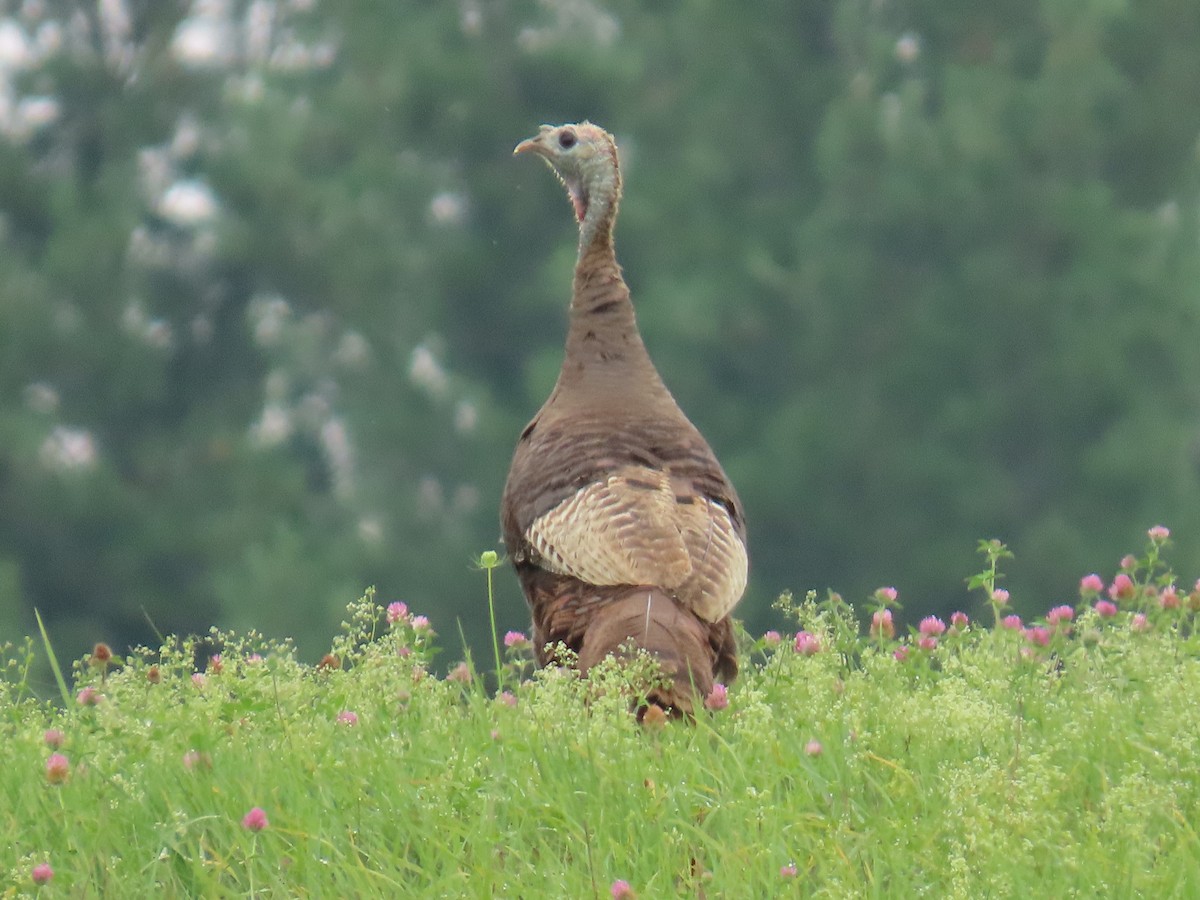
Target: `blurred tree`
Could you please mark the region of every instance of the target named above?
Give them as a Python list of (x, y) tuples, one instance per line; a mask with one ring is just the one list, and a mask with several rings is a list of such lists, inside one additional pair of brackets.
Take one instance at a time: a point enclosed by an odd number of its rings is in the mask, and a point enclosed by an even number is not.
[[(1150, 523), (1173, 525), (1183, 568), (1200, 555), (1196, 150), (1200, 110), (1186, 99), (1200, 78), (1200, 7), (1172, 0), (1064, 4), (1058, 1), (720, 4), (581, 0), (340, 5), (304, 0), (197, 0), (186, 7), (140, 0), (0, 2), (0, 629), (31, 628), (36, 604), (70, 656), (102, 636), (118, 643), (218, 624), (296, 636), (307, 655), (320, 654), (346, 603), (369, 584), (429, 615), (454, 645), (458, 619), (469, 641), (484, 640), (483, 582), (469, 558), (497, 542), (496, 504), (514, 439), (557, 374), (575, 244), (568, 210), (551, 178), (509, 160), (511, 147), (540, 123), (594, 118), (619, 136), (628, 186), (617, 239), (648, 343), (669, 385), (724, 459), (749, 508), (753, 583), (742, 613), (759, 630), (778, 589), (835, 586), (853, 599), (886, 582), (899, 586), (910, 614), (963, 605), (976, 537), (1001, 536), (1013, 546), (1012, 593), (1034, 611), (1068, 598), (1084, 571), (1108, 572)], [(514, 580), (500, 578), (502, 628), (526, 618)]]

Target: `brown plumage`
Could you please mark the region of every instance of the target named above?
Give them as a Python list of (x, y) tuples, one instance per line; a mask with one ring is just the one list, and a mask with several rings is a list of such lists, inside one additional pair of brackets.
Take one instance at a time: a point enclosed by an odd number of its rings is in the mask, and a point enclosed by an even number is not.
[(745, 588), (747, 573), (744, 514), (738, 497), (707, 443), (679, 408), (650, 360), (638, 330), (629, 292), (616, 261), (612, 233), (622, 188), (616, 147), (609, 133), (586, 122), (555, 127), (543, 126), (537, 136), (518, 145), (515, 154), (533, 153), (546, 159), (565, 186), (579, 223), (580, 236), (564, 362), (551, 395), (519, 438), (502, 500), (501, 517), (505, 541), (531, 609), (538, 662), (548, 663), (550, 648), (560, 642), (577, 653), (581, 672), (631, 642), (657, 656), (669, 678), (669, 687), (649, 699), (672, 712), (691, 712), (696, 694), (707, 695), (715, 679), (733, 680), (738, 670), (730, 614)]

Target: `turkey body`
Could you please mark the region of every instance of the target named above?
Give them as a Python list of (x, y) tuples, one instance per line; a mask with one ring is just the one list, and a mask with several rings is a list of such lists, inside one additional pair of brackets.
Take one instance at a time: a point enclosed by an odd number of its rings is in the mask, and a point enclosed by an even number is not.
[(747, 575), (744, 513), (736, 493), (706, 441), (679, 408), (647, 355), (613, 248), (612, 228), (620, 195), (620, 178), (615, 143), (603, 129), (583, 123), (542, 129), (538, 137), (518, 145), (517, 153), (533, 152), (546, 158), (565, 184), (580, 224), (580, 244), (563, 365), (553, 392), (518, 440), (501, 503), (503, 536), (532, 613), (535, 648), (540, 665), (551, 662), (558, 644), (576, 653), (582, 673), (605, 657), (633, 645), (655, 656), (667, 677), (665, 686), (647, 698), (670, 712), (691, 712), (696, 694), (707, 695), (716, 679), (731, 681), (738, 671), (730, 613), (744, 591)]

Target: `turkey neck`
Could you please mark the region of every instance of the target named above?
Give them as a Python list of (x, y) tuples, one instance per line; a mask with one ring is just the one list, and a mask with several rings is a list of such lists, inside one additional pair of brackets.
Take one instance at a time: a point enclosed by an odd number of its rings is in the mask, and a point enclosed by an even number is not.
[(639, 332), (629, 291), (616, 260), (612, 236), (612, 226), (615, 210), (610, 207), (597, 222), (583, 222), (580, 251), (575, 271), (566, 349), (558, 386), (559, 390), (596, 394), (609, 401), (626, 402), (638, 394), (670, 397), (650, 359)]

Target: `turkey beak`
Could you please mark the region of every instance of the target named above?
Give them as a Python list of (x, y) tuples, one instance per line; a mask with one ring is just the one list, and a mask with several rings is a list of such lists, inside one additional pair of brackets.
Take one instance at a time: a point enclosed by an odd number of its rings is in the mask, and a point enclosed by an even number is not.
[(539, 138), (533, 138), (522, 141), (517, 145), (513, 151), (514, 155), (521, 155), (530, 152), (545, 156), (547, 155), (545, 147), (541, 142)]
[(513, 151), (515, 156), (531, 152), (535, 153), (549, 160), (552, 155), (552, 150), (545, 140), (553, 131), (552, 126), (542, 125), (537, 136), (520, 142)]

